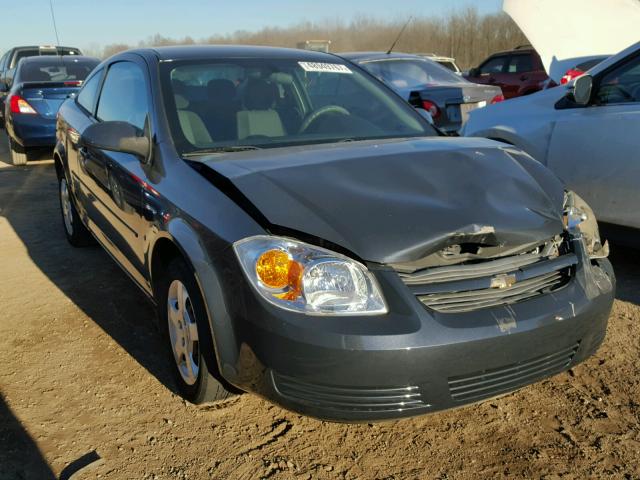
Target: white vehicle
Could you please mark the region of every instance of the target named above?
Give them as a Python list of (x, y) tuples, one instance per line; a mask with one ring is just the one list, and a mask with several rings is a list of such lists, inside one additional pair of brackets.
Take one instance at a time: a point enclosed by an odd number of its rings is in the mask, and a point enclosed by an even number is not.
[(456, 62), (454, 58), (450, 57), (442, 56), (437, 55), (433, 53), (419, 53), (415, 55), (417, 55), (428, 59), (434, 61), (442, 66), (455, 73), (461, 75), (462, 73)]
[(482, 136), (512, 144), (524, 150), (549, 168), (566, 182), (567, 187), (575, 191), (590, 204), (600, 221), (618, 226), (640, 228), (640, 211), (637, 204), (640, 199), (640, 42), (597, 65), (582, 76), (566, 85), (551, 89), (526, 97), (522, 97), (471, 112), (462, 134), (466, 136)]

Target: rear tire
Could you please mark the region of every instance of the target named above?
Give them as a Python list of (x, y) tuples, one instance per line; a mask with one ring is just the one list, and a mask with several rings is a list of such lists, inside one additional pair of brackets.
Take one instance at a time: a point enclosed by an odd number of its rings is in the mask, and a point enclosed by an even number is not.
[(173, 258), (159, 280), (156, 295), (158, 313), (162, 334), (180, 394), (191, 403), (219, 402), (236, 395), (231, 386), (226, 384), (218, 372), (217, 365), (208, 365), (202, 349), (214, 348), (208, 325), (208, 315), (197, 283), (193, 274), (181, 258)]
[(94, 244), (94, 240), (91, 234), (82, 222), (75, 206), (73, 197), (64, 174), (62, 174), (58, 180), (59, 186), (59, 200), (63, 226), (67, 240), (73, 247), (83, 247)]
[(16, 166), (22, 166), (27, 164), (27, 153), (25, 148), (19, 145), (15, 142), (8, 136), (9, 147), (11, 158), (12, 164)]

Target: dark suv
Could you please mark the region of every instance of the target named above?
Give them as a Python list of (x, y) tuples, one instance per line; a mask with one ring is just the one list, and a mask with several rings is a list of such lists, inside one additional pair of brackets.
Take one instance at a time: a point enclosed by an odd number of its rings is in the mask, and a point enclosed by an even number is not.
[[(48, 55), (82, 55), (80, 49), (74, 47), (56, 46), (21, 46), (14, 47), (5, 52), (0, 59), (0, 84), (4, 83), (7, 87), (11, 86), (16, 67), (21, 59), (26, 57)], [(4, 109), (4, 102), (8, 89), (3, 92), (0, 88), (0, 127), (4, 125), (4, 119), (3, 115)]]
[(471, 69), (464, 74), (465, 78), (474, 83), (495, 85), (501, 87), (505, 99), (531, 94), (543, 89), (550, 79), (537, 52), (531, 46), (522, 46), (510, 51), (501, 52), (494, 54), (489, 57), (477, 67)]

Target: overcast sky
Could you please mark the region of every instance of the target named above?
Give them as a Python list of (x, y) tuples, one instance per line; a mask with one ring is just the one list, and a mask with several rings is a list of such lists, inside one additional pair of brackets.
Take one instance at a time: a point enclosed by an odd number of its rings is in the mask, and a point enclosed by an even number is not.
[[(257, 30), (266, 26), (287, 26), (305, 20), (342, 19), (347, 21), (357, 14), (366, 14), (383, 18), (403, 19), (412, 14), (419, 16), (442, 15), (459, 8), (475, 5), (481, 13), (500, 11), (502, 0), (296, 0), (98, 0), (52, 0), (56, 17), (61, 44), (88, 48), (114, 43), (124, 43), (133, 44), (157, 33), (167, 37), (182, 38), (188, 35), (197, 40), (215, 34), (231, 33), (237, 30)], [(2, 27), (0, 35), (0, 52), (14, 45), (43, 44), (55, 44), (55, 36), (50, 16), (49, 0), (24, 0), (16, 1), (2, 0)]]

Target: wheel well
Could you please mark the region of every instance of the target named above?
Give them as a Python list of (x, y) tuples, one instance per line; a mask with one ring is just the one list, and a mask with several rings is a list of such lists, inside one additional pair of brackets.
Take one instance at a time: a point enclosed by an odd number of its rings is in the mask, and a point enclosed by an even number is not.
[(182, 258), (186, 260), (181, 250), (177, 247), (175, 243), (170, 240), (165, 238), (160, 238), (154, 245), (151, 257), (151, 271), (150, 271), (153, 293), (156, 294), (159, 280), (162, 276), (172, 259), (177, 258)]
[(507, 140), (501, 138), (495, 137), (487, 137), (491, 140), (497, 141), (503, 143), (510, 145), (514, 145), (515, 146), (513, 143)]
[(55, 153), (53, 157), (57, 176), (58, 180), (59, 179), (63, 176), (64, 172), (64, 168), (62, 163), (62, 159), (60, 157), (58, 153)]

